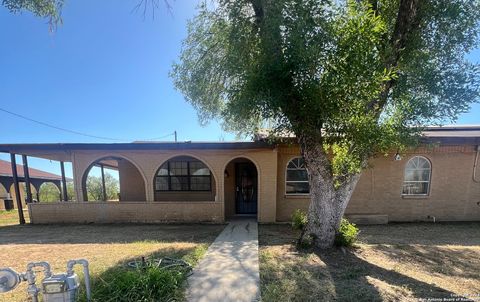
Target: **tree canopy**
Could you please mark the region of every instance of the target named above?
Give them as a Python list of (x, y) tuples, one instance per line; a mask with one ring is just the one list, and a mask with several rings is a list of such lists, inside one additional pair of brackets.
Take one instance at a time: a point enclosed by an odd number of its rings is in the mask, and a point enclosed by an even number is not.
[(48, 18), (50, 25), (54, 27), (61, 22), (61, 11), (64, 4), (64, 0), (2, 0), (2, 5), (7, 8), (10, 12), (15, 13), (20, 13), (23, 11), (28, 11), (32, 12), (36, 16), (42, 18)]
[[(102, 177), (98, 176), (89, 175), (87, 178), (86, 183), (87, 196), (89, 201), (99, 201), (103, 200), (103, 196)], [(119, 200), (119, 181), (109, 173), (107, 171), (105, 174), (105, 182), (106, 194), (107, 200)]]
[(358, 171), (367, 156), (404, 146), (411, 141), (412, 134), (418, 133), (418, 126), (438, 124), (454, 121), (459, 113), (467, 111), (471, 103), (479, 99), (479, 65), (466, 60), (465, 54), (478, 46), (480, 6), (479, 1), (444, 0), (430, 1), (410, 1), (388, 0), (381, 1), (253, 0), (223, 0), (212, 6), (201, 4), (197, 15), (189, 24), (180, 59), (173, 67), (172, 75), (176, 86), (197, 110), (202, 124), (214, 118), (223, 120), (225, 128), (244, 133), (254, 133), (257, 129), (266, 125), (280, 133), (293, 132), (299, 137), (314, 137), (334, 153), (333, 162), (337, 175)]
[(55, 184), (50, 182), (46, 182), (41, 185), (39, 189), (39, 200), (42, 202), (56, 202), (61, 200), (61, 194), (58, 188)]
[(467, 111), (471, 103), (478, 100), (480, 91), (479, 65), (468, 61), (465, 55), (479, 45), (480, 0), (218, 0), (212, 4), (202, 3), (195, 18), (189, 24), (187, 37), (184, 42), (179, 62), (174, 65), (171, 73), (176, 87), (197, 110), (201, 122), (205, 123), (212, 119), (222, 120), (226, 129), (245, 134), (253, 134), (262, 127), (270, 128), (273, 137), (293, 133), (299, 143), (308, 173), (311, 199), (306, 226), (301, 241), (306, 238), (319, 248), (331, 247), (338, 232), (341, 220), (360, 175), (372, 156), (394, 150), (402, 150), (416, 141), (423, 126), (455, 121), (459, 113)]

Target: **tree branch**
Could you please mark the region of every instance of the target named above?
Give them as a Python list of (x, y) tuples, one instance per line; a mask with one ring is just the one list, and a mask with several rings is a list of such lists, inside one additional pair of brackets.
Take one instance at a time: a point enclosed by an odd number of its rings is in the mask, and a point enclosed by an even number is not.
[[(397, 17), (392, 36), (386, 47), (385, 51), (387, 55), (385, 59), (385, 70), (392, 70), (397, 67), (404, 49), (407, 44), (409, 39), (414, 31), (418, 29), (419, 25), (418, 15), (418, 11), (420, 0), (401, 0), (399, 6)], [(374, 110), (378, 116), (379, 116), (387, 101), (391, 90), (395, 84), (395, 79), (390, 79), (384, 83), (378, 99), (371, 102), (367, 108), (370, 110)]]

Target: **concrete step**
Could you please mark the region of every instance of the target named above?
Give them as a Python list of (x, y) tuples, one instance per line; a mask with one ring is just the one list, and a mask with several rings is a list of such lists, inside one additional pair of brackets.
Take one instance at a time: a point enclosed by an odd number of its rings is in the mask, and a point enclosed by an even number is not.
[(345, 217), (351, 222), (360, 225), (370, 225), (387, 224), (388, 222), (388, 215), (384, 214), (346, 214)]

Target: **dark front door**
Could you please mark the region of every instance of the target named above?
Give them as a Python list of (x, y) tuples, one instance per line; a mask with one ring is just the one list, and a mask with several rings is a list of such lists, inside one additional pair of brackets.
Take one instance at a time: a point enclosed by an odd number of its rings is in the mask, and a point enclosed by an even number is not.
[(252, 163), (236, 163), (235, 169), (236, 173), (236, 188), (235, 186), (236, 194), (236, 214), (257, 214), (257, 173), (255, 165)]

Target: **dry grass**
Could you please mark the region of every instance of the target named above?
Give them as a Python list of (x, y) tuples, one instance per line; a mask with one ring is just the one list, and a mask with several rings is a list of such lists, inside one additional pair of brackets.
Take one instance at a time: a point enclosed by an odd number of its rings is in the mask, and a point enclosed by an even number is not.
[[(17, 210), (13, 210), (9, 211), (0, 210), (0, 226), (13, 225), (19, 224), (18, 212)], [(26, 223), (29, 223), (29, 214), (27, 210), (23, 211)]]
[[(53, 272), (64, 272), (66, 263), (70, 259), (86, 258), (90, 263), (90, 269), (93, 277), (98, 276), (115, 266), (124, 265), (127, 260), (138, 257), (151, 255), (160, 256), (183, 257), (198, 254), (199, 249), (204, 250), (215, 238), (224, 226), (219, 225), (119, 225), (13, 225), (0, 227), (0, 267), (13, 267), (18, 272), (24, 272), (28, 262), (35, 261), (48, 261), (52, 266)], [(27, 297), (25, 283), (23, 283), (12, 292), (0, 295), (0, 302), (25, 301)]]
[(359, 241), (354, 249), (344, 251), (335, 249), (325, 252), (298, 252), (293, 243), (298, 235), (287, 225), (263, 225), (259, 227), (261, 288), (263, 301), (417, 301), (421, 298), (451, 298), (457, 296), (480, 301), (480, 223), (438, 224), (420, 224), (394, 224), (383, 226), (362, 226)]

